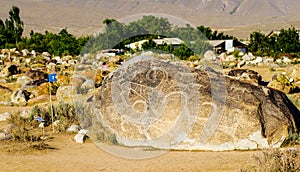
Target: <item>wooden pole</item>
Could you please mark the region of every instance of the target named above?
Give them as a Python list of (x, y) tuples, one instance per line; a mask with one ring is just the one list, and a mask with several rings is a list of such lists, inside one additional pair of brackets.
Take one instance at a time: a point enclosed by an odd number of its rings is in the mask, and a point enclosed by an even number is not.
[(54, 122), (53, 109), (52, 105), (53, 107), (51, 92), (51, 85), (49, 81), (48, 84), (49, 82), (49, 87), (50, 101), (50, 109), (51, 113), (50, 111), (51, 115), (52, 125), (51, 123), (52, 127), (53, 133), (54, 131), (54, 123), (53, 125)]

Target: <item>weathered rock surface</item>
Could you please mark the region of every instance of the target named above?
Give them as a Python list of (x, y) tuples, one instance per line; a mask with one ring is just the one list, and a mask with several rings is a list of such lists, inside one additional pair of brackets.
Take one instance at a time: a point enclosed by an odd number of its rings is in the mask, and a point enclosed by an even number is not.
[(227, 75), (231, 77), (233, 77), (239, 80), (243, 81), (257, 84), (262, 85), (263, 81), (262, 80), (262, 76), (257, 72), (252, 70), (246, 69), (232, 69), (234, 70), (230, 70)]
[(146, 61), (126, 65), (106, 77), (100, 93), (95, 95), (94, 109), (93, 123), (88, 130), (96, 132), (109, 132), (115, 134), (118, 142), (127, 146), (151, 146), (164, 149), (207, 150), (213, 150), (256, 149), (270, 147), (278, 147), (288, 136), (289, 132), (298, 132), (300, 125), (300, 115), (299, 111), (282, 92), (266, 87), (247, 83), (225, 76), (211, 69), (190, 71), (185, 69), (181, 66), (177, 66), (160, 61)]

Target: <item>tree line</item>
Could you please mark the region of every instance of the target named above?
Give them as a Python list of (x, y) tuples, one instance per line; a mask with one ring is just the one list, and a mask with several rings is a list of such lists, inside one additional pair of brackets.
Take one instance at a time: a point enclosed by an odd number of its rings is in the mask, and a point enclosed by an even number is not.
[[(153, 50), (171, 53), (185, 60), (190, 56), (196, 54), (202, 54), (207, 50), (213, 48), (209, 45), (208, 40), (238, 39), (230, 35), (227, 35), (222, 32), (214, 31), (209, 27), (201, 26), (194, 28), (189, 25), (181, 26), (174, 26), (169, 22), (167, 18), (163, 18), (152, 16), (145, 16), (138, 20), (125, 24), (113, 19), (106, 19), (102, 22), (105, 26), (103, 30), (94, 36), (76, 37), (68, 32), (66, 28), (62, 29), (59, 33), (54, 33), (47, 31), (40, 33), (32, 31), (28, 37), (22, 36), (24, 28), (24, 24), (20, 17), (20, 9), (14, 5), (9, 12), (9, 18), (4, 21), (0, 19), (0, 48), (12, 48), (16, 47), (21, 50), (22, 49), (35, 50), (39, 52), (43, 52), (47, 51), (54, 55), (78, 55), (81, 53), (95, 53), (100, 50), (113, 48), (120, 49), (126, 49), (128, 44), (146, 39), (147, 41), (142, 46), (142, 50)], [(293, 27), (286, 30), (282, 29), (279, 35), (269, 37), (258, 31), (252, 32), (250, 35), (249, 51), (262, 56), (268, 55), (276, 57), (277, 55), (282, 53), (299, 54), (300, 44), (298, 31)], [(152, 40), (166, 37), (173, 37), (180, 38), (184, 42), (180, 45), (175, 47), (166, 43), (158, 45)]]
[(300, 56), (300, 46), (299, 31), (296, 30), (294, 26), (290, 28), (286, 29), (281, 29), (279, 33), (280, 34), (269, 35), (269, 36), (264, 34), (259, 31), (255, 31), (250, 34), (250, 42), (248, 47), (249, 51), (254, 53), (255, 55), (266, 56), (278, 57), (283, 54), (290, 55), (298, 57)]

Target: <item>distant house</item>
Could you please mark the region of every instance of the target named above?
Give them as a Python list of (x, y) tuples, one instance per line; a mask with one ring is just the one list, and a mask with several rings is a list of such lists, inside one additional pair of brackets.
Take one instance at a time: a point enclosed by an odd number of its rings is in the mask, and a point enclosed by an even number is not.
[(237, 50), (241, 52), (247, 52), (247, 45), (244, 43), (237, 40), (210, 40), (209, 43), (212, 46), (215, 53), (220, 54), (224, 52), (234, 52), (232, 51)]
[[(179, 47), (180, 45), (184, 43), (181, 39), (177, 38), (163, 38), (161, 39), (153, 39), (154, 42), (158, 45), (165, 45), (163, 44), (171, 45), (175, 48)], [(142, 40), (137, 42), (135, 42), (124, 46), (127, 48), (134, 49), (140, 49), (142, 48), (142, 44), (146, 42), (147, 41), (149, 40)]]
[(153, 39), (154, 42), (158, 45), (165, 45), (163, 44), (171, 45), (175, 48), (179, 47), (180, 45), (184, 43), (181, 39), (177, 38), (164, 38), (162, 39)]

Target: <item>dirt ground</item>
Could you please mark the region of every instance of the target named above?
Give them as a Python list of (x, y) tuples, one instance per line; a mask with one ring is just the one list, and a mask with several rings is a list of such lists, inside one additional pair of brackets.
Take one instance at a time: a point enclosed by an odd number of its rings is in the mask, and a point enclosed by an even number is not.
[(180, 151), (171, 151), (157, 157), (143, 160), (134, 160), (117, 157), (102, 150), (89, 140), (87, 143), (81, 144), (76, 143), (72, 139), (74, 135), (68, 134), (64, 134), (60, 135), (56, 135), (50, 140), (45, 142), (52, 148), (45, 150), (37, 150), (24, 143), (15, 143), (10, 141), (0, 142), (0, 164), (1, 170), (8, 171), (237, 171), (243, 167), (248, 166), (254, 163), (253, 155), (258, 154), (260, 151), (242, 151), (220, 152), (202, 152)]

